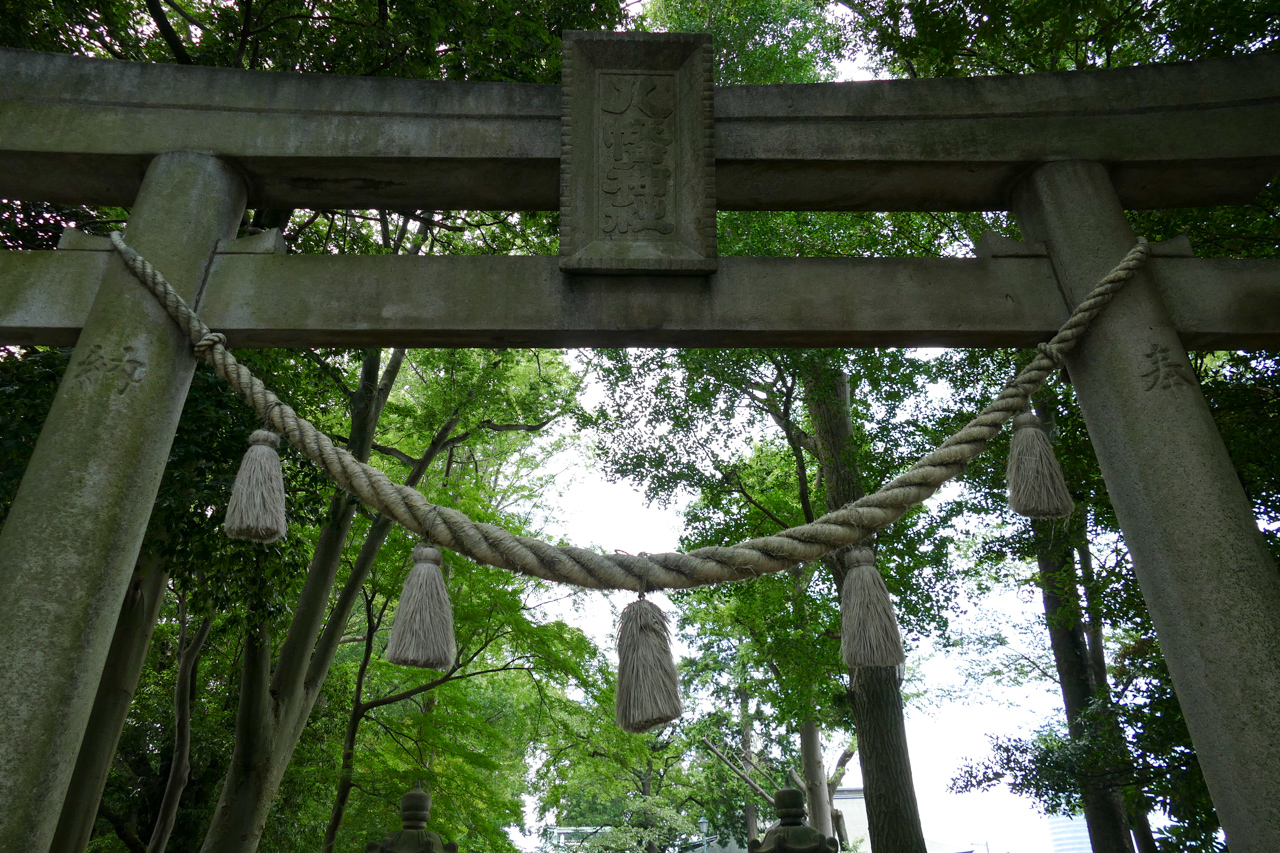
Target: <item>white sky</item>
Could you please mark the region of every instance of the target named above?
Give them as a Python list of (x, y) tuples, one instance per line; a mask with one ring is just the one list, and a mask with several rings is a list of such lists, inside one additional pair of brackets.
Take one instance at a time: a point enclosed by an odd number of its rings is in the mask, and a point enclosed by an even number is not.
[[(988, 753), (987, 735), (1028, 735), (1048, 718), (1061, 703), (1056, 694), (1032, 688), (999, 693), (998, 699), (950, 701), (935, 698), (907, 711), (907, 727), (915, 781), (926, 837), (954, 844), (958, 850), (969, 844), (989, 853), (1052, 853), (1047, 820), (1024, 800), (1001, 788), (989, 792), (956, 795), (946, 789), (964, 759), (979, 759)], [(642, 493), (624, 483), (609, 483), (582, 456), (562, 457), (563, 474), (556, 481), (561, 493), (544, 532), (551, 536), (563, 536), (578, 546), (594, 545), (631, 552), (674, 550), (683, 524), (678, 510), (645, 506)], [(960, 662), (947, 654), (923, 652), (913, 662), (928, 694), (959, 685)], [(601, 605), (563, 616), (589, 633), (601, 645), (612, 646), (613, 612), (626, 602), (618, 596), (611, 601), (601, 595)], [(987, 617), (995, 607), (1013, 611), (1037, 605), (1020, 603), (1015, 595), (1002, 595), (983, 603)], [(844, 784), (862, 784), (854, 761)], [(827, 764), (834, 762), (839, 747), (833, 744)], [(670, 603), (655, 596), (655, 601), (670, 610)]]

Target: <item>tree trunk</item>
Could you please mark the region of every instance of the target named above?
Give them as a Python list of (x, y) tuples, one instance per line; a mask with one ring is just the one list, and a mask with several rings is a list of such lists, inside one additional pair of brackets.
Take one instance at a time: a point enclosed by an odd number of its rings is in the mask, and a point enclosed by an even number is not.
[(898, 667), (870, 667), (851, 671), (850, 695), (858, 736), (858, 755), (864, 780), (869, 839), (873, 853), (927, 853), (922, 831), (909, 760), (905, 760), (907, 746)]
[[(1111, 699), (1105, 652), (1101, 595), (1101, 589), (1095, 576), (1087, 529), (1081, 532), (1081, 540), (1076, 549), (1078, 555), (1087, 619), (1086, 624), (1090, 669), (1094, 686), (1095, 698), (1110, 705)], [(1149, 819), (1149, 807), (1145, 792), (1138, 785), (1132, 788), (1133, 805), (1128, 808), (1129, 820), (1137, 853), (1159, 853)], [(1123, 735), (1118, 732), (1119, 726), (1113, 715), (1112, 721), (1116, 728), (1119, 739), (1123, 741)]]
[[(286, 655), (290, 640), (301, 637), (300, 615), (317, 610), (318, 588), (323, 586), (325, 601), (332, 586), (355, 509), (355, 499), (339, 492), (332, 500), (328, 519), (321, 534), (295, 617), (274, 674), (271, 670), (271, 641), (263, 627), (251, 632), (246, 639), (233, 757), (200, 853), (255, 853), (271, 806), (319, 691), (306, 683), (307, 658)], [(350, 606), (344, 613), (335, 606), (330, 625), (345, 625)], [(320, 628), (314, 625), (306, 651), (310, 655)]]
[[(652, 795), (652, 789), (653, 761), (649, 758), (646, 770), (641, 780), (641, 794), (646, 802), (646, 807)], [(646, 853), (660, 853), (656, 842), (651, 839), (646, 841), (645, 845)], [(652, 826), (652, 820), (646, 808), (646, 814), (644, 826), (647, 828)]]
[(840, 849), (843, 850), (850, 846), (847, 836), (842, 811), (833, 808), (832, 813), (832, 820), (835, 831), (835, 837), (839, 844)]
[(1099, 694), (1106, 693), (1109, 697), (1109, 681), (1105, 653), (1101, 598), (1101, 591), (1098, 587), (1093, 570), (1092, 554), (1089, 546), (1087, 529), (1080, 534), (1083, 542), (1076, 550), (1078, 554), (1087, 620), (1085, 622), (1085, 631), (1088, 647), (1089, 668), (1095, 692)]
[(186, 644), (186, 607), (181, 605), (179, 648), (180, 652), (179, 667), (174, 689), (175, 745), (168, 778), (160, 807), (147, 849), (147, 853), (164, 853), (174, 826), (182, 794), (186, 786), (190, 771), (191, 699), (195, 688), (196, 668), (211, 627), (211, 619), (205, 617), (190, 643)]
[(848, 762), (857, 754), (857, 742), (856, 737), (844, 750), (833, 767), (827, 782), (828, 799), (831, 805), (831, 817), (835, 835), (842, 849), (848, 846), (848, 842), (844, 820), (842, 812), (835, 808), (836, 796), (847, 769)]
[(66, 798), (63, 805), (50, 853), (82, 853), (88, 845), (119, 738), (146, 659), (147, 652), (167, 586), (169, 558), (157, 556), (145, 542), (120, 613)]
[[(1052, 523), (1034, 522), (1038, 566), (1047, 626), (1070, 732), (1074, 738), (1082, 734), (1082, 717), (1094, 696), (1088, 651), (1081, 622), (1073, 552), (1067, 541), (1069, 533), (1060, 526), (1055, 529)], [(1133, 853), (1127, 815), (1119, 792), (1092, 780), (1080, 779), (1082, 800), (1093, 853)]]
[[(897, 667), (873, 668), (852, 672), (849, 693), (855, 718), (868, 814), (870, 840), (873, 853), (925, 853), (924, 839), (912, 778)], [(835, 510), (865, 494), (857, 464), (857, 447), (853, 436), (848, 375), (828, 365), (814, 365), (805, 376), (805, 402), (812, 424), (814, 441), (824, 480), (827, 510)], [(838, 590), (847, 571), (841, 555), (827, 562)]]
[(820, 731), (813, 718), (804, 720), (801, 730), (801, 755), (806, 798), (808, 804), (810, 826), (827, 837), (834, 837), (831, 816), (831, 803), (828, 793), (827, 780), (823, 760)]
[(354, 749), (360, 721), (364, 713), (359, 697), (360, 683), (357, 687), (357, 697), (349, 717), (344, 738), (341, 769), (330, 817), (322, 844), (322, 853), (333, 853), (336, 842), (336, 837), (342, 823), (346, 808), (353, 785), (354, 759)]
[(375, 619), (371, 594), (366, 594), (364, 603), (366, 627), (362, 658), (358, 669), (353, 700), (344, 736), (342, 762), (333, 806), (322, 845), (322, 853), (333, 853), (337, 834), (342, 822), (353, 785), (354, 753), (360, 724), (368, 708), (363, 702), (363, 689), (369, 664), (373, 655), (373, 648), (377, 630), (381, 622), (381, 617)]
[(131, 821), (115, 813), (103, 803), (99, 802), (98, 813), (111, 824), (117, 837), (131, 853), (146, 853), (146, 849), (136, 835), (136, 821)]
[(1131, 820), (1135, 842), (1138, 853), (1160, 853), (1149, 820), (1149, 811), (1144, 796), (1141, 805), (1131, 810)]
[[(750, 704), (748, 695), (745, 690), (739, 693), (739, 699), (741, 734), (741, 743), (740, 748), (742, 759), (743, 768), (747, 770), (754, 766), (754, 758), (752, 750), (752, 721), (750, 713)], [(744, 807), (746, 835), (747, 840), (759, 838), (756, 807), (749, 795)]]

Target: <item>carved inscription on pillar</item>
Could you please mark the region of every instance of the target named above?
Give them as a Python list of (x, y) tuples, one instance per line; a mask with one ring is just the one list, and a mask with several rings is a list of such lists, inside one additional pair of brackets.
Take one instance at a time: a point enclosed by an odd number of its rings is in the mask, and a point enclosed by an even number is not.
[(117, 351), (109, 351), (100, 344), (95, 344), (79, 363), (72, 368), (74, 377), (82, 388), (87, 388), (99, 381), (107, 381), (113, 385), (117, 394), (123, 394), (133, 386), (141, 382), (146, 364), (136, 346), (127, 344)]
[(1150, 348), (1144, 355), (1150, 368), (1140, 375), (1149, 382), (1143, 390), (1150, 391), (1158, 388), (1166, 390), (1181, 386), (1194, 386), (1196, 383), (1189, 367), (1176, 358), (1168, 346), (1152, 343)]
[(565, 36), (561, 185), (561, 269), (597, 273), (707, 273), (716, 269), (714, 170), (712, 139), (710, 39), (706, 35), (572, 32)]

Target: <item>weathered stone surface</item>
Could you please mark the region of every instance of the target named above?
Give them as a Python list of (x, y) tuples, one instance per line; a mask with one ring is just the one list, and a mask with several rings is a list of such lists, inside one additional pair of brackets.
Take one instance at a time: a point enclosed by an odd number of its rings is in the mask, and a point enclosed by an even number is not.
[[(190, 345), (151, 295), (136, 282), (117, 255), (100, 252), (61, 252), (86, 275), (107, 264), (78, 342), (0, 536), (0, 722), (0, 850), (48, 850), (85, 729), (102, 669), (194, 368)], [(244, 188), (235, 170), (207, 155), (184, 152), (160, 155), (149, 168), (129, 223), (129, 242), (161, 268), (180, 294), (195, 301), (217, 241), (233, 234), (244, 209)]]
[[(217, 256), (199, 310), (212, 327), (226, 333), (232, 346), (660, 346), (1030, 346), (1051, 336), (1067, 314), (1048, 258), (1000, 257), (984, 260), (887, 258), (770, 259), (722, 257), (720, 273), (710, 277), (599, 277), (562, 274), (555, 257)], [(1280, 261), (1156, 258), (1149, 262), (1157, 274), (1159, 290), (1184, 345), (1195, 348), (1280, 348)], [(0, 252), (0, 344), (73, 345), (93, 299), (98, 272), (108, 262), (104, 252)]]
[[(1107, 162), (1123, 205), (1132, 208), (1250, 202), (1280, 166), (1280, 54), (1262, 52), (1244, 57), (1121, 69), (1003, 77), (719, 88), (715, 95), (716, 200), (720, 209), (944, 210), (1006, 209), (1009, 187), (1034, 164), (1063, 159), (1095, 159)], [(376, 79), (132, 63), (0, 49), (0, 196), (78, 203), (130, 204), (153, 152), (180, 149), (206, 150), (232, 161), (247, 177), (254, 206), (516, 209), (558, 209), (561, 126), (560, 87)]]
[(569, 32), (564, 35), (560, 235), (561, 270), (601, 273), (706, 273), (716, 270), (716, 220), (713, 140), (711, 36), (703, 34)]
[[(1233, 853), (1273, 853), (1280, 848), (1280, 599), (1280, 578), (1155, 284), (1163, 275), (1162, 265), (1140, 271), (1093, 324), (1066, 364), (1078, 399), (1218, 815)], [(1046, 165), (1030, 175), (1015, 193), (1015, 211), (1025, 237), (1047, 242), (1062, 284), (1072, 298), (1079, 299), (1127, 252), (1135, 240), (1104, 168), (1098, 164), (1065, 162)]]
[(1038, 163), (1072, 159), (1106, 162), (1122, 204), (1129, 209), (1247, 203), (1280, 168), (1280, 115), (1280, 54), (1238, 59), (1027, 75), (824, 84), (723, 87), (716, 94), (717, 179), (720, 209), (937, 210), (1007, 209), (1009, 189)]

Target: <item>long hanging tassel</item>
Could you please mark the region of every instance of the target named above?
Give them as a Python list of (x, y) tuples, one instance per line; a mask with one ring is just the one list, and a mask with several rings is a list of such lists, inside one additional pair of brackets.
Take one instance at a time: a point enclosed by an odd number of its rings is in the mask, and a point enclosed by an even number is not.
[(616, 716), (619, 726), (627, 732), (641, 733), (678, 718), (682, 712), (679, 682), (670, 648), (667, 616), (655, 605), (640, 598), (625, 608), (619, 618), (617, 641), (619, 664), (616, 700)]
[(850, 553), (851, 567), (845, 576), (841, 592), (841, 617), (842, 627), (841, 650), (844, 662), (850, 669), (879, 666), (898, 666), (906, 663), (898, 626), (889, 593), (882, 577), (876, 567), (873, 549), (865, 546), (855, 546)]
[(233, 488), (224, 523), (224, 531), (229, 537), (267, 544), (280, 540), (286, 536), (285, 496), (281, 466), (278, 454), (279, 436), (268, 430), (257, 430), (250, 435), (250, 447), (243, 457)]
[(385, 655), (386, 660), (394, 664), (445, 671), (453, 666), (456, 656), (456, 647), (452, 608), (440, 566), (442, 558), (440, 550), (427, 544), (418, 544), (413, 553), (415, 563), (405, 583), (396, 612)]
[(1024, 412), (1013, 420), (1014, 431), (1007, 468), (1008, 501), (1011, 511), (1032, 518), (1065, 518), (1072, 514), (1074, 505), (1050, 441), (1043, 429), (1040, 419), (1032, 412)]

